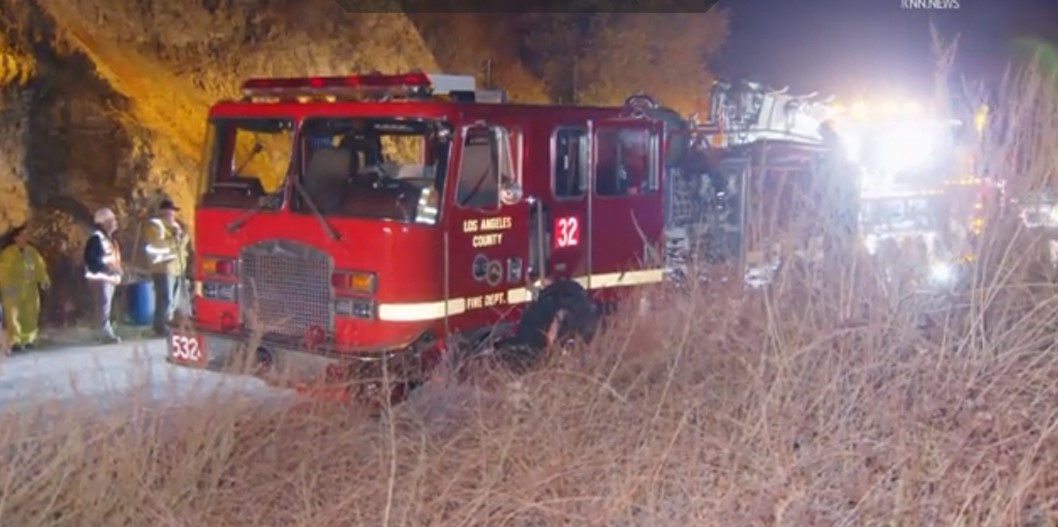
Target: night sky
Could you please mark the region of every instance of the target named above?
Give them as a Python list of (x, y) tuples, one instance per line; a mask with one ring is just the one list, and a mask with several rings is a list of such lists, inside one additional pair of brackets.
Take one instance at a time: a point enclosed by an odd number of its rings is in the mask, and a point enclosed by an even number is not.
[(813, 91), (836, 94), (842, 97), (929, 97), (932, 92), (933, 58), (931, 54), (929, 27), (931, 20), (946, 37), (961, 32), (957, 68), (971, 78), (994, 77), (1016, 53), (1013, 39), (1032, 35), (1048, 37), (1051, 42), (1058, 42), (1058, 0), (959, 0), (960, 8), (952, 10), (904, 10), (899, 0), (723, 0), (720, 4), (729, 8), (732, 16), (731, 35), (725, 49), (712, 61), (711, 69), (724, 77), (756, 79), (777, 86), (790, 85), (792, 92), (807, 93)]

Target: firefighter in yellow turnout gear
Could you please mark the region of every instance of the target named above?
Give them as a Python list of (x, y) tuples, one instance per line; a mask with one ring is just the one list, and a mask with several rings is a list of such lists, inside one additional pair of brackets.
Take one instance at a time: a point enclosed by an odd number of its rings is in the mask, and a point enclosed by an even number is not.
[(145, 243), (144, 250), (148, 259), (154, 287), (155, 304), (153, 328), (158, 335), (164, 336), (178, 309), (188, 303), (190, 293), (186, 277), (188, 259), (189, 237), (185, 229), (176, 217), (179, 210), (171, 200), (165, 200), (160, 204), (158, 216), (150, 219), (145, 226)]
[(29, 244), (29, 235), (25, 227), (18, 227), (12, 232), (13, 242), (0, 252), (0, 300), (3, 306), (4, 326), (10, 340), (12, 352), (34, 347), (38, 336), (40, 309), (40, 290), (50, 288), (50, 282), (45, 261), (37, 250)]

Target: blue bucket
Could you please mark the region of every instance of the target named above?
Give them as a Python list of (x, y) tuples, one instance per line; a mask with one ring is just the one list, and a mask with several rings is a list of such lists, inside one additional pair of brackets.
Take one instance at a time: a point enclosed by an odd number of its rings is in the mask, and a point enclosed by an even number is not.
[(131, 325), (136, 326), (147, 326), (152, 324), (154, 311), (154, 298), (153, 283), (148, 280), (143, 280), (132, 283), (127, 287), (128, 301), (128, 313)]

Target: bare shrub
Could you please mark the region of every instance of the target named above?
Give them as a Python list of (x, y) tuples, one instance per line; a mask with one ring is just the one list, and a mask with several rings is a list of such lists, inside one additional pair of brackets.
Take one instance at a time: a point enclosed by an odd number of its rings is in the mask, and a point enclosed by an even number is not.
[[(943, 296), (889, 287), (865, 259), (850, 257), (816, 273), (790, 268), (768, 290), (749, 292), (716, 286), (689, 292), (645, 292), (649, 311), (626, 310), (594, 344), (518, 377), (498, 372), (490, 388), (435, 382), (377, 419), (333, 403), (205, 391), (189, 405), (158, 407), (146, 389), (118, 393), (101, 413), (96, 398), (70, 405), (48, 400), (0, 415), (0, 525), (102, 525), (758, 525), (1053, 525), (1058, 518), (1058, 417), (1058, 365), (1054, 351), (1058, 313), (1047, 261), (1028, 259), (1029, 249), (1047, 241), (1010, 216), (992, 218), (971, 288)], [(986, 170), (1012, 176), (1011, 191), (1053, 184), (1056, 125), (1053, 88), (1030, 69), (1008, 80), (995, 136), (987, 140)], [(847, 299), (860, 316), (843, 320), (839, 299)], [(1012, 151), (1023, 152), (1015, 167), (1010, 163)]]

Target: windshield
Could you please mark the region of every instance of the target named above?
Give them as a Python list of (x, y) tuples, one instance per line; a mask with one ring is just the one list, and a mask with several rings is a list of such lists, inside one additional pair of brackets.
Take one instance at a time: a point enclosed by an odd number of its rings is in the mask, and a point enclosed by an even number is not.
[(313, 208), (324, 215), (426, 223), (420, 220), (422, 204), (442, 195), (449, 148), (448, 133), (441, 123), (435, 121), (391, 118), (328, 117), (307, 119), (303, 124), (299, 142), (302, 193), (296, 194), (290, 202), (293, 212), (314, 213)]
[[(263, 197), (281, 190), (290, 164), (293, 129), (293, 120), (284, 118), (218, 118), (211, 120), (207, 140), (206, 151), (208, 160), (201, 202), (204, 207), (236, 208), (243, 209), (259, 206)], [(280, 200), (274, 200), (268, 208), (277, 208)]]

